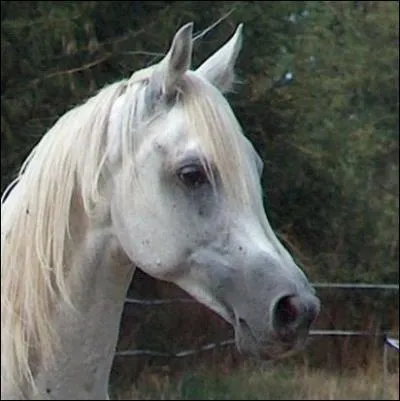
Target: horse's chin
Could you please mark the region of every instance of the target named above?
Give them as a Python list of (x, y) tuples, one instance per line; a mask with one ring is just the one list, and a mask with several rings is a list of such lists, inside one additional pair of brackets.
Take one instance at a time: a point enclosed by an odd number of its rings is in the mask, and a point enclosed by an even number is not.
[(278, 360), (284, 359), (292, 356), (304, 349), (306, 342), (306, 337), (304, 334), (299, 336), (295, 341), (289, 343), (280, 341), (274, 332), (268, 333), (261, 340), (256, 337), (247, 324), (244, 324), (242, 320), (240, 323), (238, 322), (234, 325), (235, 331), (235, 341), (237, 349), (241, 354), (251, 358), (260, 359), (265, 361)]
[(236, 346), (239, 352), (243, 355), (250, 358), (260, 360), (267, 361), (280, 360), (285, 359), (291, 357), (301, 351), (304, 347), (302, 346), (298, 347), (297, 345), (291, 346), (282, 346), (279, 344), (272, 344), (267, 347), (261, 345), (258, 347), (248, 347), (241, 342), (240, 345), (236, 340)]

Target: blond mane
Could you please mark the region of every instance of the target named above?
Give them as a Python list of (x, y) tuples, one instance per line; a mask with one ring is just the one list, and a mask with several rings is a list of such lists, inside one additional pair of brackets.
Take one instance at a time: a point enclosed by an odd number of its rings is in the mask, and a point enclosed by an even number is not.
[[(34, 386), (31, 358), (41, 358), (44, 365), (53, 362), (52, 355), (57, 342), (57, 337), (52, 326), (52, 307), (57, 302), (64, 302), (73, 307), (67, 282), (66, 254), (70, 237), (69, 226), (73, 194), (78, 191), (86, 216), (93, 216), (98, 206), (104, 202), (101, 191), (102, 174), (107, 160), (107, 135), (108, 121), (113, 104), (118, 97), (125, 92), (126, 102), (121, 131), (122, 139), (126, 142), (122, 148), (122, 163), (131, 163), (136, 136), (132, 131), (132, 121), (137, 113), (134, 100), (139, 90), (151, 75), (152, 69), (137, 71), (130, 79), (107, 86), (83, 104), (74, 108), (61, 117), (43, 137), (24, 163), (16, 180), (5, 193), (2, 200), (1, 213), (2, 224), (1, 267), (1, 336), (2, 380), (13, 381), (20, 389), (25, 381)], [(200, 138), (200, 145), (211, 160), (218, 172), (222, 184), (231, 197), (249, 206), (255, 190), (259, 191), (254, 177), (246, 175), (248, 159), (243, 153), (241, 129), (227, 102), (217, 89), (189, 72), (180, 80), (178, 101), (185, 112), (188, 124), (188, 134)], [(256, 204), (262, 217), (262, 204)], [(270, 231), (267, 219), (265, 228)]]
[(53, 349), (56, 343), (56, 338), (51, 322), (52, 307), (56, 301), (65, 302), (71, 305), (69, 290), (66, 283), (65, 253), (69, 235), (69, 225), (71, 202), (74, 191), (79, 187), (83, 206), (89, 216), (95, 205), (101, 201), (99, 181), (104, 159), (104, 150), (108, 119), (112, 105), (125, 86), (125, 80), (106, 87), (83, 104), (74, 108), (61, 117), (51, 129), (47, 132), (25, 161), (16, 180), (3, 195), (1, 203), (1, 338), (2, 380), (14, 381), (17, 389), (26, 381), (33, 385), (33, 379), (30, 364), (30, 358), (42, 358), (42, 363), (46, 364), (52, 361)]

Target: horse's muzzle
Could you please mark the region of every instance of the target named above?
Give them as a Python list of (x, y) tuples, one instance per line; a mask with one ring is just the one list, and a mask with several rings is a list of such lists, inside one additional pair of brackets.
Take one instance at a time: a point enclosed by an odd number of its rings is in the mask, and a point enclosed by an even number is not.
[(265, 331), (262, 335), (259, 330), (254, 330), (244, 318), (237, 318), (235, 327), (237, 346), (241, 352), (264, 359), (278, 359), (292, 355), (304, 348), (309, 332), (311, 324), (316, 320), (320, 309), (320, 303), (319, 299), (309, 292), (301, 294), (280, 296), (275, 302), (272, 307), (268, 327), (265, 327)]

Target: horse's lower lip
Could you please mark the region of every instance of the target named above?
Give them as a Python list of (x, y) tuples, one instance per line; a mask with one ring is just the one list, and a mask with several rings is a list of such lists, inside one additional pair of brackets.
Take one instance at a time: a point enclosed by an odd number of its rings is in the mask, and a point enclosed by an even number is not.
[(268, 346), (261, 341), (257, 339), (251, 328), (245, 319), (236, 317), (235, 316), (236, 329), (241, 330), (242, 336), (244, 331), (248, 337), (247, 341), (254, 344), (247, 349), (243, 346), (243, 342), (240, 348), (238, 345), (239, 350), (245, 354), (249, 354), (255, 357), (265, 361), (277, 359), (282, 359), (294, 354), (303, 348), (301, 339), (300, 341), (301, 336), (294, 334), (290, 341), (281, 341), (279, 334), (275, 332), (270, 334), (271, 336), (271, 344), (272, 348), (268, 350)]

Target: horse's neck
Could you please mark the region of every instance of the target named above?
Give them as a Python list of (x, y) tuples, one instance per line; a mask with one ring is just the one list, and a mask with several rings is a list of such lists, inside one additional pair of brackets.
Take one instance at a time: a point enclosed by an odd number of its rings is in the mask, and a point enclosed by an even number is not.
[(127, 289), (130, 283), (134, 270), (127, 259), (119, 254), (116, 245), (111, 236), (100, 230), (86, 234), (83, 244), (74, 259), (74, 265), (71, 271), (72, 289), (72, 300), (78, 312), (73, 312), (65, 307), (57, 307), (55, 313), (55, 325), (60, 342), (60, 346), (55, 356), (56, 365), (47, 371), (41, 366), (35, 367), (36, 374), (36, 383), (40, 393), (33, 398), (48, 399), (107, 399), (109, 377), (118, 337), (119, 325)]

